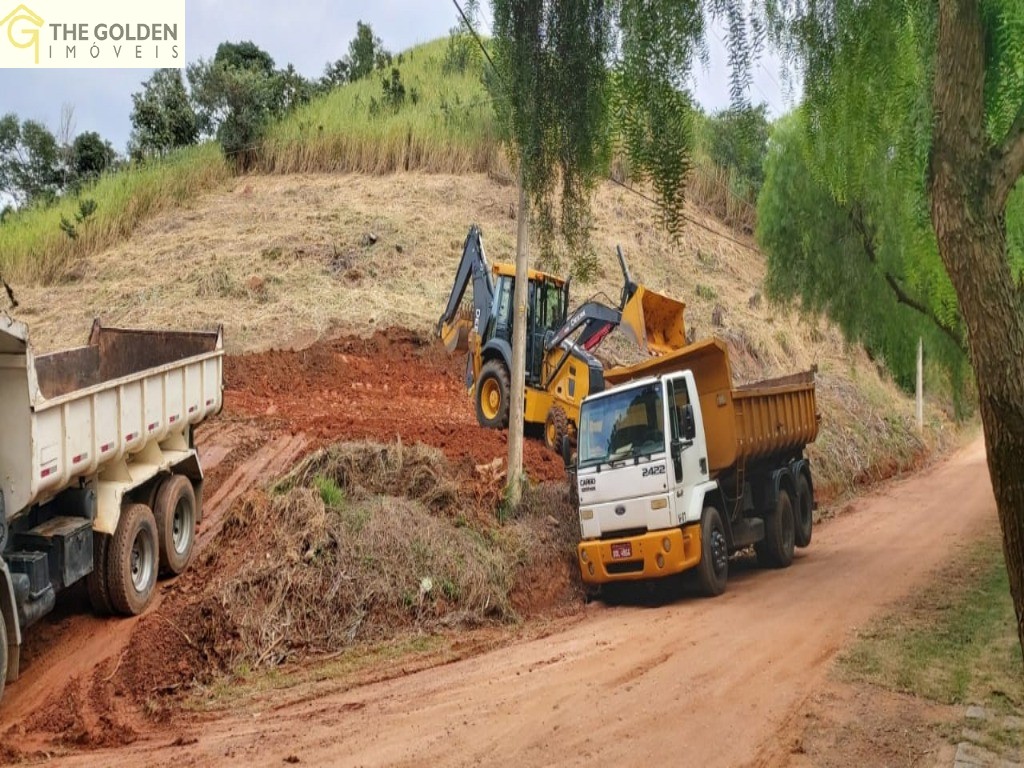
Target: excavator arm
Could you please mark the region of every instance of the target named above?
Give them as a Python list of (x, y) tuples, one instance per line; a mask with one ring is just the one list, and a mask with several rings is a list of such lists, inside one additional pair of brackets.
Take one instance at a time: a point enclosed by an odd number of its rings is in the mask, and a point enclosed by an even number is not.
[[(481, 336), (489, 321), (494, 297), (494, 284), (484, 251), (481, 233), (477, 225), (472, 225), (465, 241), (462, 256), (446, 307), (437, 324), (436, 334), (442, 340), (449, 352), (468, 349), (468, 339), (471, 331)], [(473, 287), (472, 316), (467, 316), (459, 310), (466, 291), (471, 282)]]

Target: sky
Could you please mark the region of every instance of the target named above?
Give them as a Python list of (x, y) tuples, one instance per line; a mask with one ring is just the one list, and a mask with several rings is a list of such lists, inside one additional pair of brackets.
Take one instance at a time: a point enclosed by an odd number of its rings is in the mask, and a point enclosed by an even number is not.
[[(290, 62), (306, 77), (319, 77), (326, 62), (343, 57), (355, 33), (357, 20), (369, 23), (388, 49), (395, 52), (441, 37), (455, 24), (457, 11), (450, 0), (293, 0), (284, 3), (257, 0), (186, 0), (186, 60), (212, 57), (219, 42), (250, 40), (271, 54), (280, 68)], [(96, 131), (124, 153), (130, 134), (131, 96), (153, 72), (145, 69), (75, 70), (0, 69), (0, 115), (13, 112), (23, 119), (36, 119), (56, 131), (64, 103), (73, 106), (75, 132)], [(711, 61), (706, 71), (698, 64), (693, 88), (698, 100), (707, 111), (723, 108), (729, 105), (728, 78), (721, 30), (713, 29), (709, 39)], [(750, 98), (751, 103), (768, 102), (770, 115), (777, 116), (793, 105), (777, 61), (767, 57), (754, 70)], [(489, 31), (489, 18), (485, 12), (481, 32)]]

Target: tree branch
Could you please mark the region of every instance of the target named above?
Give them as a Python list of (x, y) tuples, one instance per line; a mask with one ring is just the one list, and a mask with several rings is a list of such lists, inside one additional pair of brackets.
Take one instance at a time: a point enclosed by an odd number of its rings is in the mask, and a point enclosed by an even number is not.
[(1009, 131), (997, 152), (996, 160), (994, 168), (993, 191), (998, 210), (1002, 210), (1017, 181), (1024, 175), (1024, 105), (1022, 105)]
[(963, 352), (967, 355), (968, 351), (966, 344), (957, 330), (943, 323), (927, 305), (909, 295), (901, 285), (893, 274), (880, 268), (878, 262), (874, 235), (864, 218), (863, 211), (856, 204), (847, 209), (848, 217), (860, 236), (864, 250), (869, 262), (873, 265), (892, 290), (897, 302), (914, 310), (923, 316), (945, 335)]

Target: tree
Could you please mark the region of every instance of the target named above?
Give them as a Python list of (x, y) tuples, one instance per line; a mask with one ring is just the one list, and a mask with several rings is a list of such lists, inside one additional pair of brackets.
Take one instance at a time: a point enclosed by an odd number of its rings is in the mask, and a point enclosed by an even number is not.
[(244, 69), (263, 74), (268, 77), (273, 76), (275, 69), (275, 62), (268, 52), (264, 51), (251, 41), (245, 41), (239, 43), (223, 42), (219, 45), (215, 54), (214, 62), (229, 68)]
[(20, 122), (15, 114), (6, 114), (0, 121), (0, 191), (8, 194), (19, 204), (49, 203), (61, 191), (63, 183), (60, 148), (54, 135), (42, 124), (31, 120)]
[(142, 154), (162, 155), (174, 149), (196, 143), (199, 136), (198, 118), (192, 105), (180, 69), (158, 69), (143, 85), (143, 91), (132, 94), (133, 107), (131, 115), (132, 129), (131, 146)]
[(392, 56), (383, 46), (382, 41), (374, 34), (370, 25), (358, 20), (356, 35), (349, 43), (347, 55), (333, 63), (328, 62), (320, 82), (321, 87), (328, 89), (365, 78), (378, 69), (383, 69), (391, 64)]
[(1014, 0), (922, 0), (899, 4), (877, 1), (830, 0), (818, 3), (796, 2), (783, 9), (779, 38), (804, 71), (809, 131), (820, 155), (816, 163), (837, 198), (894, 199), (873, 193), (871, 187), (883, 172), (909, 192), (911, 205), (929, 225), (941, 263), (951, 282), (966, 331), (967, 348), (975, 374), (991, 479), (996, 499), (1021, 648), (1024, 653), (1024, 474), (1020, 460), (1024, 453), (1024, 289), (1015, 270), (1021, 256), (1012, 253), (1006, 213), (1020, 205), (1018, 181), (1024, 173), (1024, 41), (1018, 33), (1024, 23), (1024, 6)]
[(764, 180), (763, 163), (768, 144), (769, 128), (765, 103), (754, 107), (744, 105), (723, 110), (711, 115), (707, 122), (708, 148), (711, 157), (717, 165), (731, 170), (733, 193), (749, 202), (754, 202)]
[(109, 141), (104, 141), (97, 132), (86, 132), (76, 136), (71, 145), (71, 174), (76, 183), (96, 179), (105, 171), (112, 167), (117, 157), (116, 152)]

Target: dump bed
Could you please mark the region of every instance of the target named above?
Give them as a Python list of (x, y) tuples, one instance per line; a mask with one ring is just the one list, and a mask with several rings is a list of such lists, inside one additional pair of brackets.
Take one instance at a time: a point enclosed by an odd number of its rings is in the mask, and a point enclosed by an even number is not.
[(102, 471), (128, 455), (141, 453), (149, 443), (166, 441), (182, 444), (188, 428), (222, 408), (222, 331), (202, 332), (143, 331), (106, 328), (95, 322), (87, 346), (40, 357), (33, 355), (25, 324), (0, 315), (0, 443), (0, 474), (6, 519), (12, 519), (37, 502), (44, 501), (83, 478)]
[(613, 368), (605, 373), (606, 382), (614, 385), (638, 378), (687, 370), (693, 371), (699, 396), (708, 447), (709, 468), (712, 476), (742, 461), (752, 461), (774, 454), (798, 451), (817, 437), (818, 425), (813, 371), (805, 372), (737, 387), (733, 385), (727, 346), (715, 338), (691, 344), (671, 353), (630, 366)]

